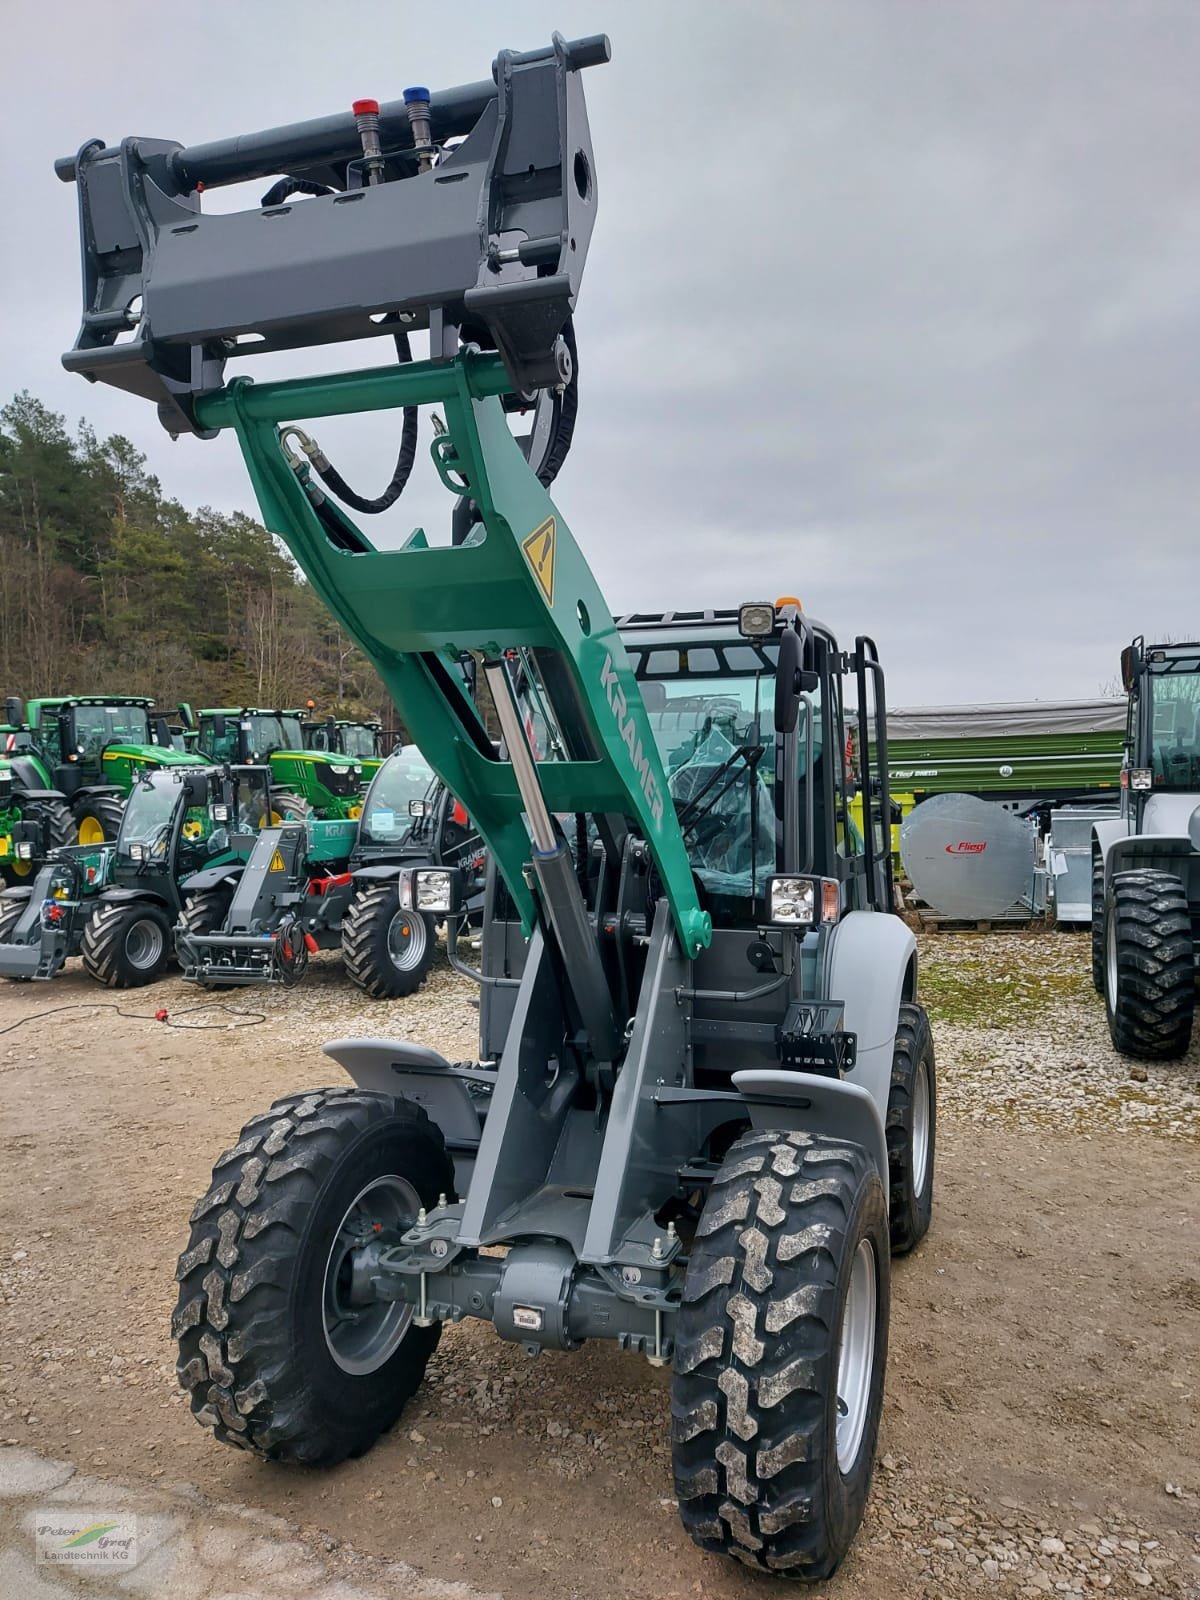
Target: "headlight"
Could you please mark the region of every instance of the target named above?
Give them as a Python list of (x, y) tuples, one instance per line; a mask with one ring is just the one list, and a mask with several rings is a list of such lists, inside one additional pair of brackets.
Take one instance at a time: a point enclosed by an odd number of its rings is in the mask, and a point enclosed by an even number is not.
[(1151, 769), (1131, 769), (1129, 773), (1129, 787), (1135, 791), (1150, 791), (1153, 786), (1153, 775)]
[(775, 607), (768, 603), (748, 603), (739, 607), (738, 618), (738, 631), (743, 637), (750, 638), (768, 637), (773, 633), (775, 625)]
[(32, 860), (34, 853), (34, 848), (32, 843), (28, 841), (19, 841), (16, 846), (16, 855), (18, 859), (25, 860)]
[(141, 861), (145, 858), (145, 849), (143, 845), (138, 843), (130, 844), (129, 853), (132, 860)]
[(814, 922), (816, 914), (816, 887), (813, 879), (781, 876), (771, 878), (769, 889), (769, 919), (771, 923), (786, 926), (809, 926)]
[(229, 821), (230, 817), (230, 810), (229, 806), (223, 803), (216, 803), (211, 808), (211, 815), (214, 821), (225, 823)]
[(457, 869), (435, 868), (414, 868), (404, 870), (401, 874), (399, 889), (400, 905), (404, 909), (438, 916), (455, 913), (461, 905), (461, 880)]

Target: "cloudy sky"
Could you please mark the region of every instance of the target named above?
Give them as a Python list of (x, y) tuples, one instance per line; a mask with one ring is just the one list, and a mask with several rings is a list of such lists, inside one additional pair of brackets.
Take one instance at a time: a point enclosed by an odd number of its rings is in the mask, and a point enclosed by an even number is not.
[[(1091, 696), (1132, 633), (1200, 635), (1200, 109), (1200, 6), (1193, 0), (776, 0), (637, 0), (461, 0), (452, 8), (361, 2), (352, 9), (311, 0), (210, 0), (198, 10), (126, 0), (117, 8), (0, 0), (4, 45), (0, 71), (0, 391), (27, 387), (56, 409), (134, 439), (169, 492), (187, 504), (253, 509), (234, 445), (167, 439), (148, 404), (61, 371), (80, 311), (74, 191), (55, 180), (51, 162), (89, 138), (145, 134), (192, 143), (337, 111), (360, 95), (391, 99), (414, 80), (439, 88), (486, 77), (495, 51), (607, 30), (614, 61), (586, 76), (601, 205), (577, 317), (583, 392), (575, 449), (554, 493), (615, 610), (730, 603), (794, 592), (844, 639), (866, 630), (881, 644), (893, 703)], [(394, 418), (321, 423), (321, 441), (350, 480), (373, 494), (386, 482), (396, 446)], [(386, 521), (390, 543), (416, 523), (442, 527), (445, 501), (429, 465)], [(343, 347), (308, 370), (384, 360), (384, 349)]]

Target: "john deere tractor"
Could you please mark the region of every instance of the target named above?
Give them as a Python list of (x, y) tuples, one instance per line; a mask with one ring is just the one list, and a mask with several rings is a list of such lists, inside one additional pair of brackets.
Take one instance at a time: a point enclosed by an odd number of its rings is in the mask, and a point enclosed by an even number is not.
[[(547, 47), (501, 52), (478, 82), (189, 148), (158, 138), (86, 143), (57, 170), (80, 189), (86, 307), (68, 367), (154, 401), (169, 431), (237, 436), (264, 518), (371, 662), (424, 757), (479, 828), (491, 856), (481, 955), (478, 1059), (454, 1062), (410, 1038), (342, 1039), (325, 1046), (345, 1077), (286, 1095), (247, 1124), (218, 1158), (176, 1267), (178, 1374), (199, 1424), (242, 1452), (311, 1468), (361, 1456), (396, 1420), (422, 1380), (444, 1328), (477, 1317), (532, 1356), (603, 1339), (672, 1371), (670, 1408), (675, 1500), (692, 1539), (765, 1575), (828, 1578), (851, 1545), (867, 1501), (883, 1404), (893, 1254), (917, 1247), (931, 1222), (937, 1083), (913, 933), (892, 913), (884, 681), (876, 645), (863, 634), (846, 645), (793, 601), (614, 618), (573, 534), (547, 491), (570, 446), (578, 395), (574, 316), (598, 198), (582, 79), (609, 56), (608, 40), (554, 38)], [(392, 483), (374, 500), (350, 490), (297, 420), (390, 409), (403, 415)], [(399, 495), (416, 453), (421, 410), (432, 421), (431, 460), (455, 508), (438, 529), (380, 549), (339, 504), (380, 512)], [(392, 336), (398, 363), (267, 382), (224, 378), (225, 357)], [(456, 868), (418, 865), (401, 871), (401, 908), (453, 920), (464, 890)], [(862, 833), (848, 826), (847, 700), (858, 707)], [(502, 746), (454, 670), (464, 650), (480, 660)], [(211, 209), (212, 189), (271, 177), (262, 208)], [(712, 339), (694, 316), (681, 336), (701, 371)], [(637, 382), (665, 353), (650, 336), (637, 341)], [(537, 685), (541, 728), (521, 711), (518, 680)], [(429, 329), (429, 359), (411, 359), (408, 328)], [(379, 1508), (403, 1539), (403, 1506)]]
[(354, 721), (331, 718), (321, 720), (307, 720), (302, 724), (306, 750), (337, 753), (361, 764), (365, 781), (369, 782), (379, 769), (385, 754), (382, 723), (378, 721)]
[(113, 988), (138, 987), (161, 977), (173, 953), (173, 927), (182, 906), (181, 881), (202, 866), (246, 859), (270, 806), (269, 771), (261, 767), (191, 767), (141, 771), (135, 779), (115, 842), (72, 846), (53, 852), (30, 887), (8, 889), (0, 899), (0, 975), (15, 979), (52, 979), (69, 956), (82, 955), (85, 970), (95, 979)]
[(1121, 772), (1120, 814), (1093, 828), (1092, 971), (1095, 988), (1104, 996), (1112, 1043), (1122, 1054), (1148, 1060), (1176, 1059), (1188, 1051), (1195, 1013), (1197, 968), (1200, 963), (1200, 642), (1149, 645), (1139, 636), (1121, 654), (1122, 679), (1128, 696), (1126, 750)]
[(6, 883), (19, 884), (30, 878), (50, 851), (73, 843), (77, 836), (77, 824), (64, 794), (56, 788), (45, 761), (30, 741), (30, 729), (23, 722), (24, 708), (18, 699), (9, 699), (7, 710), (9, 720), (0, 730), (0, 873)]
[(198, 715), (198, 750), (211, 759), (270, 764), (272, 773), (275, 821), (314, 817), (320, 820), (356, 820), (361, 813), (364, 776), (362, 761), (325, 750), (306, 749), (301, 711), (255, 708), (202, 709)]
[(60, 696), (29, 700), (23, 720), (13, 714), (21, 704), (15, 697), (8, 702), (10, 722), (20, 723), (21, 755), (35, 757), (39, 773), (46, 775), (49, 787), (69, 804), (80, 844), (92, 845), (116, 838), (126, 798), (138, 776), (148, 770), (199, 765), (198, 757), (175, 749), (165, 718), (152, 714), (153, 700), (137, 696)]

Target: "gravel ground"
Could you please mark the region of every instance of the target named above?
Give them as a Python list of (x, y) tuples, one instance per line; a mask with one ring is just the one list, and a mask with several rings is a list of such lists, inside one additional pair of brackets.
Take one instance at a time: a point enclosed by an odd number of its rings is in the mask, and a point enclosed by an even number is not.
[[(0, 1441), (137, 1493), (160, 1493), (259, 1519), (344, 1576), (400, 1559), (413, 1583), (459, 1582), (515, 1600), (761, 1599), (780, 1590), (692, 1548), (680, 1530), (670, 1489), (667, 1375), (602, 1344), (532, 1362), (477, 1323), (448, 1330), (421, 1390), (395, 1430), (364, 1458), (325, 1473), (282, 1472), (215, 1445), (193, 1422), (173, 1382), (171, 1267), (214, 1156), (276, 1094), (338, 1078), (317, 1047), (328, 1038), (364, 1033), (421, 1038), (460, 1060), (475, 1048), (473, 990), (439, 961), (423, 994), (409, 1002), (365, 1003), (330, 958), (317, 958), (298, 991), (245, 990), (212, 1001), (178, 980), (109, 1000), (75, 969), (51, 985), (0, 989)], [(894, 1269), (892, 1331), (880, 1463), (865, 1525), (840, 1575), (817, 1592), (857, 1600), (1053, 1594), (1200, 1597), (1200, 1476), (1195, 1439), (1200, 1171), (1195, 1152), (1199, 1060), (1132, 1069), (1112, 1052), (1080, 935), (924, 937), (922, 993), (932, 1012), (940, 1073), (939, 1192), (929, 1241)], [(228, 1571), (154, 1594), (206, 1597), (256, 1589), (250, 1555), (232, 1554)], [(148, 1021), (163, 1006), (171, 1026)]]

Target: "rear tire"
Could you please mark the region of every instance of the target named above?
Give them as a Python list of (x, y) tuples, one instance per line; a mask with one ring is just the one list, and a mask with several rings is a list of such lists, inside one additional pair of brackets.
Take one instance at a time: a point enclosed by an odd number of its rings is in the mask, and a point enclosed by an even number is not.
[(173, 950), (171, 926), (167, 909), (154, 901), (101, 901), (84, 928), (81, 952), (84, 968), (95, 980), (111, 988), (124, 989), (144, 986), (155, 981), (163, 975)]
[(1097, 993), (1103, 995), (1105, 991), (1105, 873), (1103, 859), (1093, 862), (1091, 901), (1091, 959), (1093, 984)]
[(1189, 903), (1182, 881), (1169, 872), (1141, 869), (1113, 874), (1105, 908), (1105, 1003), (1112, 1043), (1121, 1054), (1144, 1060), (1170, 1060), (1185, 1055), (1190, 1042), (1195, 1006), (1195, 962)]
[[(28, 899), (22, 899), (14, 902), (0, 900), (0, 943), (9, 943), (18, 921), (28, 905)], [(23, 975), (5, 974), (12, 982), (31, 982), (30, 978)]]
[(118, 835), (125, 804), (125, 800), (108, 794), (92, 798), (84, 797), (73, 805), (73, 814), (78, 833), (78, 842), (82, 845), (95, 845), (115, 841)]
[(900, 1007), (885, 1127), (889, 1166), (889, 1227), (893, 1254), (910, 1252), (928, 1232), (932, 1210), (936, 1141), (936, 1076), (934, 1050), (928, 1018), (922, 1006), (905, 1003)]
[(890, 1256), (886, 1200), (875, 1165), (861, 1147), (799, 1132), (753, 1132), (731, 1146), (704, 1205), (688, 1267), (677, 1324), (672, 1399), (672, 1455), (681, 1521), (700, 1548), (732, 1556), (751, 1568), (807, 1580), (823, 1579), (837, 1568), (860, 1524), (870, 1484), (882, 1402), (889, 1310)]
[(343, 918), (341, 930), (343, 961), (348, 976), (370, 997), (380, 999), (402, 998), (417, 992), (428, 975), (435, 951), (435, 934), (432, 922), (421, 914), (400, 910), (398, 884), (392, 882), (371, 885), (354, 896)]
[(260, 828), (268, 826), (277, 826), (284, 822), (293, 820), (304, 821), (313, 815), (313, 808), (302, 797), (291, 792), (273, 790), (271, 794), (271, 808), (259, 823)]
[(217, 1439), (273, 1460), (325, 1466), (365, 1452), (396, 1420), (419, 1384), (440, 1336), (440, 1324), (416, 1327), (401, 1303), (369, 1302), (361, 1314), (345, 1315), (351, 1251), (346, 1234), (370, 1237), (374, 1215), (383, 1221), (385, 1243), (414, 1220), (418, 1206), (433, 1207), (441, 1194), (454, 1198), (454, 1170), (440, 1132), (415, 1102), (348, 1088), (316, 1090), (287, 1096), (244, 1128), (236, 1146), (218, 1159), (209, 1191), (193, 1210), (191, 1235), (176, 1272), (181, 1289), (171, 1328), (179, 1347), (177, 1373), (196, 1417)]
[(42, 860), (54, 850), (72, 845), (76, 842), (77, 832), (75, 819), (67, 803), (58, 800), (36, 801), (20, 800), (22, 819), (42, 825), (42, 841), (35, 858), (23, 862), (12, 857), (2, 872), (5, 880), (16, 886), (27, 884), (39, 869)]

